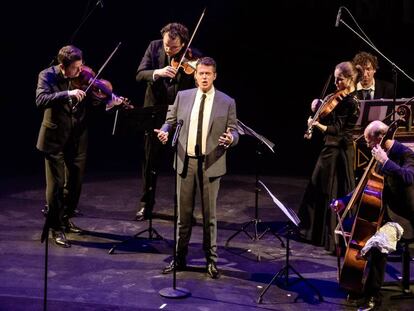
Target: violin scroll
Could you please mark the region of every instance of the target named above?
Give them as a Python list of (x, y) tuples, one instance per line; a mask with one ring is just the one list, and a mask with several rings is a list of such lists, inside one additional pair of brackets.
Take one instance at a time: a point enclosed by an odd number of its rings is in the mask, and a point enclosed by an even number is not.
[(411, 110), (409, 106), (405, 104), (404, 104), (397, 106), (396, 112), (398, 115), (401, 121), (406, 122), (409, 120), (411, 112)]

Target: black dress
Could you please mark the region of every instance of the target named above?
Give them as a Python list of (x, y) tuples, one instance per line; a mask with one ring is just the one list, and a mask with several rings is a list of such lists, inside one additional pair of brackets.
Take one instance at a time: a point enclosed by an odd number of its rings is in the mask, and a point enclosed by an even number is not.
[(355, 93), (351, 93), (342, 100), (329, 115), (319, 121), (328, 127), (324, 134), (324, 144), (318, 158), (310, 180), (305, 192), (299, 211), (299, 217), (301, 221), (301, 233), (304, 239), (318, 246), (324, 246), (327, 251), (334, 251), (335, 247), (334, 238), (334, 230), (337, 223), (336, 214), (331, 212), (329, 205), (333, 199), (342, 197), (354, 189), (355, 185), (354, 172), (354, 148), (352, 136), (354, 127), (359, 115), (359, 103), (355, 96)]

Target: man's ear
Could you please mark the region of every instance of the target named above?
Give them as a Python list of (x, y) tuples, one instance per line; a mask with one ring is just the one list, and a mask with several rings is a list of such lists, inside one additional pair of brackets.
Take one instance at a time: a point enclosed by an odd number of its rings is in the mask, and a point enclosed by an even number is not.
[(63, 64), (60, 64), (58, 65), (60, 70), (64, 75), (65, 73), (65, 66), (64, 68)]

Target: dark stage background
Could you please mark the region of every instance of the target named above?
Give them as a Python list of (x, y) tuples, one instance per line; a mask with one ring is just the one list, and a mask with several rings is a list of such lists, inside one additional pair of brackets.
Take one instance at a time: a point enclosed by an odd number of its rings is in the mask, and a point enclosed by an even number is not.
[[(3, 1), (1, 5), (2, 73), (1, 110), (1, 168), (2, 176), (43, 172), (43, 160), (35, 147), (41, 116), (35, 105), (35, 91), (38, 72), (48, 66), (61, 46), (67, 44), (87, 11), (96, 8), (74, 38), (74, 44), (83, 50), (86, 63), (97, 71), (119, 41), (123, 44), (101, 75), (113, 83), (115, 93), (129, 98), (138, 106), (142, 104), (145, 86), (135, 83), (135, 71), (150, 40), (160, 38), (159, 30), (168, 22), (176, 21), (184, 23), (192, 32), (204, 7), (208, 9), (192, 45), (218, 61), (218, 78), (215, 86), (236, 99), (239, 119), (275, 143), (275, 155), (264, 150), (261, 165), (263, 173), (278, 175), (308, 175), (313, 167), (319, 145), (318, 141), (306, 142), (303, 138), (311, 100), (320, 95), (325, 82), (337, 63), (350, 59), (360, 50), (372, 51), (369, 47), (342, 24), (337, 29), (334, 25), (339, 5), (346, 6), (380, 50), (409, 74), (414, 74), (413, 42), (414, 6), (410, 0), (308, 1), (289, 0), (269, 1), (138, 1), (104, 0), (102, 9), (95, 1), (56, 0), (52, 1)], [(98, 114), (91, 119), (90, 146), (88, 170), (107, 171), (113, 170), (138, 172), (141, 154), (141, 135), (133, 131), (120, 131), (119, 135), (111, 136), (113, 115)], [(247, 136), (229, 155), (230, 173), (254, 173), (256, 142)], [(398, 73), (398, 97), (410, 97), (414, 95), (414, 84)], [(391, 66), (380, 57), (380, 69), (376, 77), (392, 80)], [(355, 28), (349, 15), (343, 12), (342, 19)], [(165, 172), (171, 172), (170, 160), (166, 159)]]

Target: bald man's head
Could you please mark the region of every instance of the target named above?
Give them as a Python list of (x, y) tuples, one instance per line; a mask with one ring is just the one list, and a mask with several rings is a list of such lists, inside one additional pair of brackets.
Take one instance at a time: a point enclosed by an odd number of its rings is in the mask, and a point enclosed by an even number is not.
[(366, 141), (368, 146), (371, 148), (380, 143), (383, 136), (387, 133), (388, 129), (387, 125), (381, 121), (377, 120), (375, 120), (370, 123), (365, 129), (364, 133), (364, 137)]

